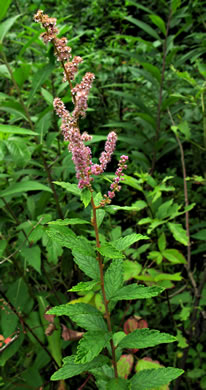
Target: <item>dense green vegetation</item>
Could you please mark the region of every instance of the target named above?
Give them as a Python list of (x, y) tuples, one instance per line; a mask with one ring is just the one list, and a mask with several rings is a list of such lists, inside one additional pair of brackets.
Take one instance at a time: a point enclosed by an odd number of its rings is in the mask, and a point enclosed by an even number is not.
[[(0, 123), (0, 272), (0, 389), (86, 389), (127, 389), (148, 390), (154, 382), (153, 390), (206, 390), (206, 354), (204, 350), (206, 321), (206, 269), (205, 262), (206, 240), (206, 114), (205, 110), (206, 66), (204, 59), (206, 48), (205, 2), (201, 0), (146, 1), (124, 0), (58, 0), (42, 1), (6, 0), (0, 9), (0, 110), (1, 114)], [(58, 20), (59, 37), (66, 36), (73, 55), (84, 58), (74, 83), (80, 83), (86, 71), (96, 74), (89, 97), (86, 118), (79, 122), (81, 133), (85, 131), (94, 136), (87, 144), (92, 148), (93, 163), (97, 163), (108, 133), (114, 129), (118, 135), (117, 147), (105, 173), (95, 178), (93, 186), (95, 199), (98, 205), (111, 183), (121, 155), (129, 156), (128, 166), (122, 188), (110, 204), (98, 210), (99, 236), (107, 272), (105, 283), (111, 297), (115, 297), (115, 277), (123, 278), (125, 287), (117, 284), (122, 296), (110, 305), (112, 329), (115, 333), (117, 369), (120, 379), (118, 383), (113, 382), (113, 370), (106, 359), (112, 358), (108, 338), (105, 343), (97, 365), (80, 357), (84, 350), (77, 352), (78, 341), (83, 339), (83, 332), (90, 329), (86, 317), (76, 320), (75, 303), (88, 304), (92, 314), (97, 310), (104, 315), (105, 309), (100, 286), (91, 281), (76, 289), (72, 287), (81, 282), (88, 282), (94, 273), (84, 251), (94, 250), (95, 233), (91, 221), (92, 208), (87, 192), (78, 190), (73, 161), (60, 130), (61, 121), (55, 113), (52, 100), (58, 95), (71, 113), (73, 105), (68, 83), (62, 81), (62, 69), (55, 57), (53, 44), (45, 45), (39, 36), (45, 30), (34, 22), (33, 17), (39, 9)], [(87, 365), (69, 380), (56, 376), (57, 381), (50, 381), (51, 377), (62, 364), (62, 359), (75, 353)], [(138, 329), (147, 327), (169, 334), (163, 343), (157, 346), (158, 334), (143, 347), (131, 338), (126, 343), (119, 332), (130, 334)], [(134, 299), (130, 289), (137, 283), (156, 292), (144, 299)], [(176, 378), (174, 371), (162, 373), (160, 381), (157, 374), (159, 367), (175, 367), (184, 370), (184, 374)], [(67, 304), (68, 314), (56, 308), (45, 314), (50, 307)], [(120, 249), (125, 257), (117, 264)], [(149, 334), (144, 328), (141, 336), (149, 339)], [(119, 247), (122, 236), (128, 245)], [(142, 371), (136, 382), (130, 379)], [(96, 345), (101, 337), (93, 334)], [(127, 301), (122, 291), (126, 286)], [(145, 377), (143, 370), (151, 370)], [(67, 364), (74, 364), (68, 357)]]

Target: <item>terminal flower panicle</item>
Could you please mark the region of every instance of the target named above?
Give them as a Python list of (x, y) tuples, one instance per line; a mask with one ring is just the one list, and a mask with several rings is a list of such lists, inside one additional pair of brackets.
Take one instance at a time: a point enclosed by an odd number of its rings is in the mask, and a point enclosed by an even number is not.
[[(61, 128), (65, 141), (69, 141), (68, 149), (72, 154), (72, 159), (74, 163), (76, 172), (76, 176), (78, 180), (78, 186), (82, 189), (87, 187), (92, 190), (91, 184), (93, 180), (92, 175), (98, 175), (105, 171), (115, 149), (117, 140), (117, 134), (113, 131), (108, 134), (104, 149), (99, 159), (99, 164), (92, 164), (92, 155), (90, 147), (84, 144), (93, 138), (86, 132), (81, 135), (78, 124), (79, 117), (86, 117), (88, 95), (95, 77), (93, 73), (87, 72), (80, 83), (73, 87), (70, 81), (73, 81), (78, 70), (78, 65), (83, 61), (81, 57), (75, 55), (71, 61), (71, 48), (67, 46), (67, 40), (65, 37), (57, 38), (58, 31), (55, 18), (50, 18), (40, 10), (34, 15), (34, 20), (42, 25), (47, 31), (40, 35), (45, 43), (52, 42), (54, 46), (57, 60), (61, 62), (64, 70), (64, 76), (63, 81), (68, 81), (70, 86), (74, 104), (74, 109), (72, 113), (69, 112), (60, 98), (56, 97), (53, 103), (57, 115), (62, 119)], [(110, 185), (110, 190), (99, 205), (102, 206), (109, 204), (117, 191), (121, 188), (119, 184), (123, 177), (123, 170), (127, 167), (126, 162), (129, 158), (123, 155), (120, 159), (113, 183)]]

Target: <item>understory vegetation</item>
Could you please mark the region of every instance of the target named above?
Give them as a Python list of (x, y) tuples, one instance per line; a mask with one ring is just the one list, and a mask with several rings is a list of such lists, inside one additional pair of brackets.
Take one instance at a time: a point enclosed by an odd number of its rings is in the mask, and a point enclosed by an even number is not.
[(203, 0), (123, 0), (32, 0), (5, 0), (0, 9), (0, 215), (0, 389), (65, 390), (199, 390), (206, 389), (206, 180), (206, 8)]

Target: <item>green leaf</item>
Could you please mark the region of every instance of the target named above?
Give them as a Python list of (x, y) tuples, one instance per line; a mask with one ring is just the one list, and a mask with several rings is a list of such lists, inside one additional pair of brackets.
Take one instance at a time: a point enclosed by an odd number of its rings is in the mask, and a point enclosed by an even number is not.
[(150, 237), (139, 234), (134, 233), (127, 236), (123, 237), (122, 237), (119, 239), (111, 242), (111, 245), (116, 249), (119, 251), (123, 251), (127, 249), (129, 247), (136, 242), (137, 242), (144, 239), (145, 240), (150, 239), (148, 238)]
[(62, 182), (54, 181), (53, 183), (65, 189), (69, 192), (70, 192), (75, 195), (79, 196), (81, 195), (81, 191), (76, 184), (66, 183), (68, 182)]
[(164, 232), (162, 232), (162, 233), (158, 239), (158, 246), (160, 251), (163, 252), (161, 251), (165, 250), (166, 246), (166, 237)]
[(189, 126), (187, 121), (183, 121), (182, 123), (178, 124), (178, 126), (177, 126), (181, 133), (184, 134), (186, 139), (189, 140), (191, 139), (191, 134)]
[(0, 110), (2, 110), (11, 114), (18, 118), (22, 118), (28, 122), (28, 118), (25, 113), (24, 109), (22, 108), (21, 104), (16, 101), (12, 100), (8, 100), (10, 101), (2, 102), (0, 106)]
[(6, 0), (1, 4), (0, 13), (0, 20), (4, 18), (6, 14), (12, 0)]
[(142, 267), (139, 263), (135, 261), (125, 260), (123, 263), (124, 273), (123, 277), (125, 282), (133, 278), (137, 278), (142, 269)]
[(192, 237), (198, 240), (201, 240), (206, 241), (206, 229), (203, 229), (198, 232), (192, 235)]
[(93, 289), (97, 284), (99, 282), (95, 281), (89, 281), (85, 282), (80, 282), (75, 286), (74, 286), (70, 289), (67, 291), (73, 291), (77, 292), (82, 291), (89, 291)]
[(114, 213), (119, 210), (130, 211), (139, 211), (143, 209), (148, 206), (147, 205), (146, 202), (142, 201), (137, 201), (130, 206), (125, 206), (111, 205), (107, 207), (108, 212), (109, 211), (112, 211)]
[(27, 164), (31, 157), (31, 155), (27, 145), (26, 146), (25, 141), (16, 137), (17, 138), (12, 137), (12, 139), (7, 140), (7, 142), (6, 144), (9, 151), (15, 164), (20, 167), (24, 167)]
[(28, 129), (22, 128), (16, 126), (0, 124), (0, 133), (16, 134), (27, 135), (32, 135), (34, 136), (39, 134)]
[[(1, 66), (0, 64), (0, 76), (3, 77), (10, 79), (11, 77), (11, 76), (6, 65), (2, 64)], [(6, 100), (10, 98), (9, 95), (5, 94), (1, 92), (0, 95), (0, 99), (1, 101)]]
[(4, 197), (14, 195), (18, 193), (21, 193), (31, 191), (43, 191), (52, 192), (50, 188), (43, 184), (39, 183), (36, 181), (20, 181), (22, 182), (15, 183), (1, 192), (0, 193), (0, 197)]
[(166, 27), (164, 22), (162, 18), (157, 15), (153, 14), (151, 15), (149, 15), (149, 17), (154, 24), (160, 29), (162, 33), (166, 36)]
[(75, 358), (75, 362), (79, 364), (91, 362), (95, 357), (99, 355), (103, 348), (105, 348), (110, 339), (111, 339), (112, 335), (111, 333), (104, 331), (94, 331), (92, 332), (87, 332), (80, 341), (77, 347), (77, 354)]
[(134, 24), (141, 29), (147, 33), (147, 34), (160, 41), (160, 38), (156, 31), (147, 24), (141, 21), (130, 16), (126, 17), (123, 18), (130, 22)]
[(28, 100), (28, 101), (29, 106), (32, 101), (33, 97), (42, 84), (48, 79), (53, 70), (55, 66), (54, 64), (50, 63), (45, 66), (45, 65), (40, 69), (37, 70), (33, 78), (32, 83), (31, 89)]
[(115, 248), (111, 243), (106, 243), (99, 247), (96, 248), (97, 250), (102, 256), (107, 257), (111, 259), (115, 259), (115, 258), (119, 259), (125, 257), (122, 253)]
[(91, 192), (88, 188), (84, 188), (81, 192), (81, 196), (80, 197), (83, 203), (85, 208), (88, 206), (91, 200)]
[(127, 390), (129, 389), (128, 386), (129, 385), (127, 381), (125, 379), (121, 378), (114, 378), (110, 380), (107, 384), (107, 385), (106, 389), (109, 390)]
[(107, 327), (105, 321), (104, 321), (102, 313), (94, 307), (89, 304), (81, 303), (77, 303), (73, 304), (65, 304), (58, 306), (55, 307), (51, 309), (46, 313), (51, 314), (53, 314), (58, 316), (65, 315), (70, 317), (72, 321), (76, 323), (79, 326), (89, 331), (98, 330), (107, 330)]
[(159, 295), (163, 290), (164, 292), (164, 288), (155, 286), (153, 287), (145, 287), (141, 285), (137, 285), (135, 282), (135, 284), (131, 284), (127, 286), (122, 287), (116, 294), (111, 297), (112, 300), (125, 300), (140, 299), (144, 299), (153, 297)]
[(89, 363), (81, 364), (75, 362), (75, 356), (73, 355), (74, 356), (69, 356), (63, 359), (64, 364), (62, 368), (61, 368), (56, 372), (52, 375), (51, 380), (64, 380), (72, 377), (99, 367), (101, 367), (108, 362), (107, 358), (103, 356), (99, 356), (95, 358), (90, 362)]
[(141, 371), (133, 376), (130, 381), (131, 389), (132, 390), (145, 390), (157, 388), (157, 386), (165, 385), (170, 383), (170, 382), (178, 377), (183, 374), (184, 371), (180, 369), (169, 367), (168, 368), (150, 369)]
[(51, 221), (47, 223), (50, 225), (66, 226), (68, 225), (85, 224), (90, 224), (90, 222), (88, 221), (77, 218), (70, 218), (72, 219), (67, 218), (63, 220), (59, 219), (55, 221)]
[(67, 248), (72, 249), (76, 243), (77, 238), (76, 237), (75, 233), (71, 230), (70, 229), (63, 226), (50, 226), (49, 229), (46, 230), (47, 235), (52, 239), (57, 241), (60, 245)]
[(108, 301), (122, 286), (123, 284), (123, 263), (121, 259), (117, 259), (112, 261), (105, 274), (105, 287), (106, 297)]
[(85, 274), (91, 278), (95, 280), (99, 280), (100, 276), (99, 270), (99, 266), (94, 252), (92, 247), (89, 244), (87, 240), (82, 237), (76, 240), (76, 241), (72, 246), (72, 253), (74, 257), (74, 261)]
[(167, 249), (162, 252), (162, 254), (163, 256), (172, 263), (175, 264), (185, 264), (187, 263), (185, 258), (182, 254), (182, 253), (175, 249)]
[(10, 29), (18, 18), (21, 16), (19, 15), (12, 17), (8, 19), (2, 23), (0, 25), (0, 44), (2, 43), (5, 36)]
[(181, 224), (169, 223), (168, 222), (168, 226), (173, 235), (174, 239), (186, 246), (188, 246), (188, 239), (187, 235), (186, 230), (184, 230)]
[(21, 253), (22, 255), (25, 259), (28, 265), (29, 265), (35, 269), (35, 270), (41, 274), (41, 252), (39, 246), (35, 245), (37, 246), (33, 246), (30, 248), (25, 248), (21, 249)]
[(170, 343), (176, 341), (176, 337), (170, 335), (166, 333), (161, 333), (160, 331), (156, 330), (151, 330), (147, 328), (143, 329), (137, 329), (135, 330), (131, 333), (125, 336), (120, 342), (118, 346), (122, 348), (135, 348), (139, 349), (151, 347), (164, 343)]
[(53, 98), (52, 94), (45, 89), (43, 88), (41, 88), (41, 92), (44, 98), (49, 105), (53, 106)]
[(177, 8), (181, 6), (181, 0), (172, 0), (171, 4), (172, 12), (175, 13), (175, 12), (177, 9)]
[(155, 66), (149, 63), (141, 63), (141, 64), (147, 72), (148, 71), (160, 84), (161, 80), (161, 74), (159, 69)]

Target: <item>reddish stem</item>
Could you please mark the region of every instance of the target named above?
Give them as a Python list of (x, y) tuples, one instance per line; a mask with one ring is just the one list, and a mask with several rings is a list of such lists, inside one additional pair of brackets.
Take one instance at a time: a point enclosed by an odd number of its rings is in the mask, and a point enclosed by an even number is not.
[[(101, 287), (105, 309), (105, 315), (109, 332), (112, 332), (111, 319), (109, 310), (108, 305), (109, 302), (106, 297), (104, 282), (104, 278), (103, 267), (104, 267), (100, 253), (98, 251), (97, 256), (97, 260), (99, 264), (100, 275)], [(100, 248), (99, 234), (98, 230), (96, 212), (97, 207), (95, 206), (94, 202), (93, 195), (91, 195), (91, 202), (93, 213), (93, 218), (92, 222), (94, 229), (96, 238), (96, 242), (97, 248)], [(118, 378), (117, 366), (115, 352), (115, 347), (112, 339), (111, 338), (110, 342), (112, 353), (112, 361), (116, 378)]]

